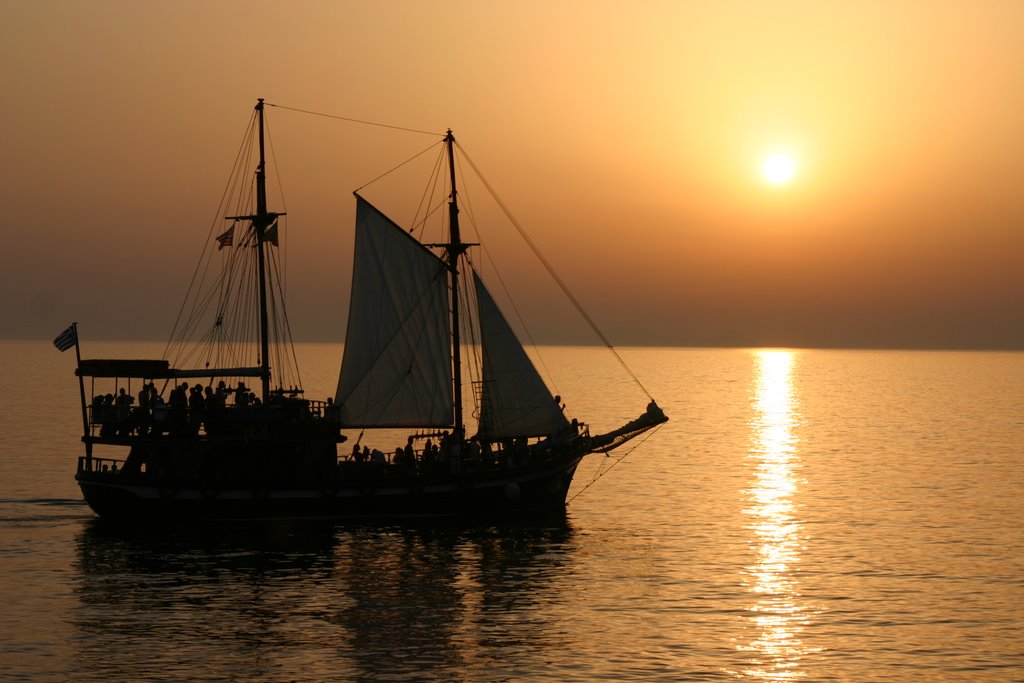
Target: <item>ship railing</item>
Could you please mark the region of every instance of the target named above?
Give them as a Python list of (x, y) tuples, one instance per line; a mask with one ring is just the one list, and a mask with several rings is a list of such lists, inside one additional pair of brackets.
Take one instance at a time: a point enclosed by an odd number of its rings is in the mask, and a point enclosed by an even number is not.
[(111, 458), (89, 457), (82, 456), (78, 458), (78, 472), (105, 472), (116, 473), (123, 470), (124, 464), (123, 460)]
[[(468, 471), (506, 469), (548, 462), (563, 457), (566, 453), (576, 451), (589, 442), (589, 433), (584, 424), (572, 427), (573, 431), (560, 435), (556, 438), (546, 437), (530, 443), (520, 439), (483, 442), (475, 439), (467, 440), (457, 454), (448, 446), (435, 447), (431, 450), (423, 449), (385, 451), (367, 446), (367, 452), (361, 451), (358, 442), (353, 451), (339, 455), (337, 462), (340, 468), (347, 469), (355, 467), (386, 466), (391, 468), (408, 467), (454, 467)], [(414, 440), (421, 435), (413, 435)]]
[(132, 436), (157, 435), (169, 433), (179, 433), (190, 430), (194, 433), (205, 432), (205, 424), (212, 414), (205, 411), (192, 410), (187, 408), (142, 408), (135, 406), (101, 405), (88, 406), (88, 413), (90, 436), (104, 438)]
[(210, 409), (174, 408), (164, 405), (149, 407), (98, 404), (87, 406), (90, 436), (94, 438), (110, 438), (136, 436), (157, 436), (165, 434), (206, 434), (212, 428), (226, 423), (247, 424), (267, 421), (272, 415), (289, 417), (295, 420), (331, 420), (340, 423), (340, 412), (330, 401), (303, 401), (290, 404), (273, 403), (256, 406), (227, 406)]
[(341, 409), (331, 401), (307, 400), (309, 413), (316, 419), (325, 419), (340, 423), (341, 421)]

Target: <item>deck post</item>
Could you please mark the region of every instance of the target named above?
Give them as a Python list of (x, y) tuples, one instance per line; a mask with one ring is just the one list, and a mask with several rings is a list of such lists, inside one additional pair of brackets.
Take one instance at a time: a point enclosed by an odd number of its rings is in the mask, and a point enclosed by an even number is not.
[(83, 439), (86, 454), (85, 467), (87, 471), (92, 471), (92, 442), (89, 428), (88, 411), (84, 386), (84, 378), (81, 371), (81, 357), (79, 341), (79, 337), (77, 331), (77, 323), (73, 322), (76, 357), (76, 373), (79, 379), (81, 407), (83, 424)]

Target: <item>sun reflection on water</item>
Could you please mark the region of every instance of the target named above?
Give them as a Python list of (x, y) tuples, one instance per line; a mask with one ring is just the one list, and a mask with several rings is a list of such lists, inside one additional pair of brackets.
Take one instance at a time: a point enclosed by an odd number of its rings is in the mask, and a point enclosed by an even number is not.
[(801, 637), (809, 615), (807, 607), (801, 599), (799, 583), (795, 574), (801, 551), (801, 532), (793, 501), (799, 482), (795, 472), (799, 465), (797, 439), (793, 432), (799, 418), (798, 407), (792, 388), (792, 373), (796, 353), (789, 351), (761, 350), (754, 352), (757, 372), (754, 390), (754, 415), (752, 422), (751, 448), (748, 459), (753, 469), (752, 481), (745, 493), (748, 504), (744, 511), (751, 519), (753, 563), (744, 569), (748, 589), (756, 598), (747, 615), (754, 632), (738, 649), (749, 654), (745, 676), (770, 680), (788, 680), (803, 677), (804, 673), (799, 669), (801, 658), (811, 650), (803, 644)]

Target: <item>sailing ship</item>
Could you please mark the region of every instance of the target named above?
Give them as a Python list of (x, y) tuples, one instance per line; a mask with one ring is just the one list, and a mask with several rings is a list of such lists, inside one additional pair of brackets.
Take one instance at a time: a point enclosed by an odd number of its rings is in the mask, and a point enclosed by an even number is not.
[[(260, 98), (249, 125), (254, 157), (241, 156), (235, 166), (251, 178), (248, 204), (227, 217), (230, 227), (212, 230), (207, 252), (229, 249), (211, 295), (196, 294), (192, 300), (215, 306), (213, 323), (202, 337), (204, 351), (161, 359), (82, 359), (74, 324), (54, 342), (63, 350), (75, 345), (82, 409), (84, 454), (78, 460), (76, 479), (89, 506), (104, 519), (394, 516), (399, 515), (516, 515), (563, 508), (576, 468), (587, 454), (608, 452), (668, 420), (653, 399), (638, 418), (608, 433), (591, 435), (587, 424), (567, 418), (559, 397), (553, 396), (467, 255), (471, 246), (460, 234), (454, 136), (449, 130), (442, 140), (446, 163), (447, 242), (423, 243), (356, 192), (354, 266), (348, 322), (336, 395), (323, 401), (306, 398), (300, 384), (281, 370), (292, 357), (282, 288), (276, 280), (279, 223), (285, 214), (268, 209), (265, 104)], [(473, 384), (474, 433), (468, 433), (463, 398), (463, 329), (470, 329), (470, 347), (479, 354), (480, 380)], [(399, 448), (382, 450), (362, 442), (367, 429), (407, 434)], [(226, 344), (247, 324), (253, 330), (247, 351)], [(198, 317), (180, 317), (174, 334), (183, 337), (196, 331)], [(227, 305), (233, 299), (254, 302), (256, 315)], [(255, 296), (239, 296), (234, 280), (254, 284)], [(114, 390), (97, 393), (97, 381)], [(470, 316), (462, 312), (465, 304), (474, 304)], [(87, 402), (86, 380), (94, 397)]]

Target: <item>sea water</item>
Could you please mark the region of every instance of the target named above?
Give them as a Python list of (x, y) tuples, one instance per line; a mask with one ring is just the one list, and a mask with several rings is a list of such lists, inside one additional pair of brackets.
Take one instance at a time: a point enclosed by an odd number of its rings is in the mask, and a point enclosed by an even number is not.
[[(99, 523), (82, 501), (73, 477), (81, 447), (81, 418), (73, 352), (60, 354), (47, 342), (1, 342), (0, 352), (0, 678), (7, 680), (209, 680), (666, 681), (731, 679), (891, 681), (1024, 680), (1024, 353), (790, 350), (622, 349), (622, 357), (672, 419), (656, 432), (610, 455), (589, 455), (576, 475), (565, 517), (528, 523), (409, 521), (365, 523), (230, 523), (124, 529)], [(642, 413), (648, 399), (603, 348), (540, 348), (542, 363), (570, 415), (585, 421), (594, 433), (614, 428)], [(333, 345), (299, 345), (298, 354), (308, 398), (332, 395), (341, 355)], [(159, 357), (162, 345), (95, 344), (83, 350), (91, 357)]]

